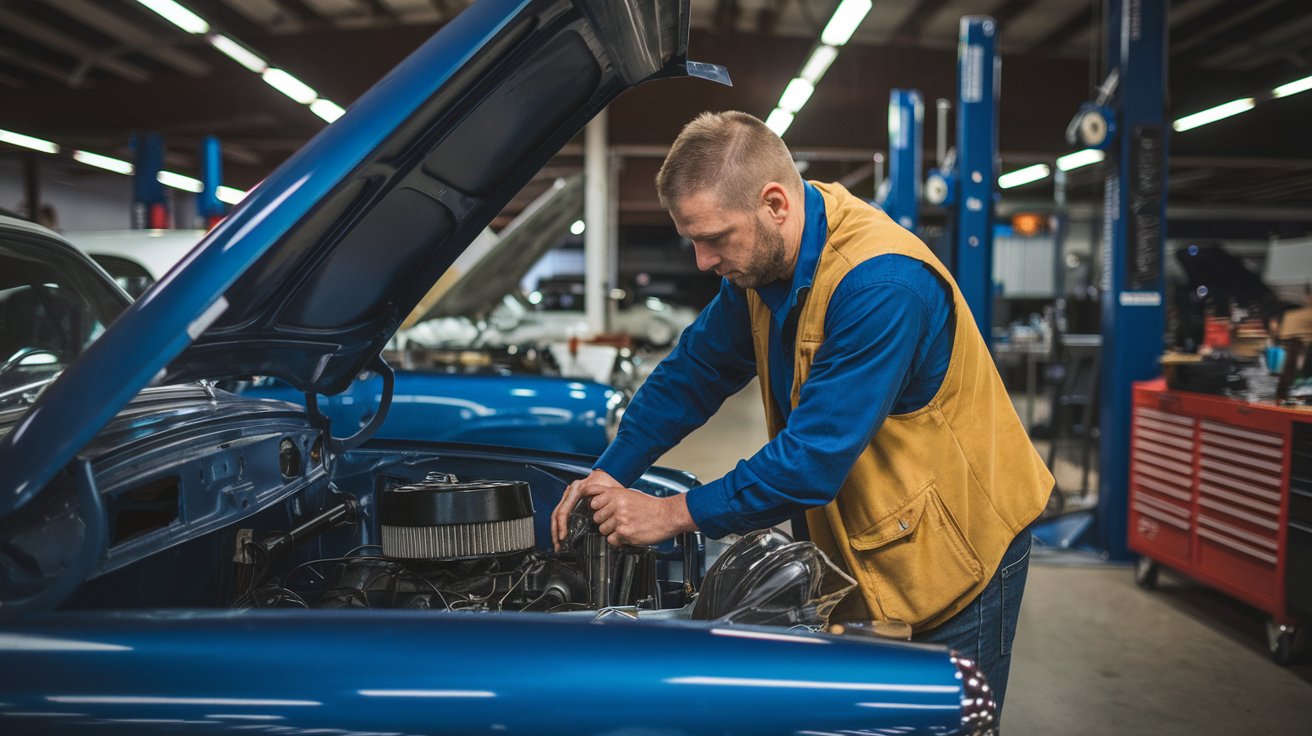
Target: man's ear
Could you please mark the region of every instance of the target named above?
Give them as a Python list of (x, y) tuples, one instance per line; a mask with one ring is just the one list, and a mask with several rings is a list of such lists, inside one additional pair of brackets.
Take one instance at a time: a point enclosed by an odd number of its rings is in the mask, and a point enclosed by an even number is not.
[(767, 210), (768, 216), (780, 223), (786, 220), (792, 208), (792, 203), (789, 194), (784, 186), (777, 182), (772, 181), (765, 184), (761, 191), (761, 203)]

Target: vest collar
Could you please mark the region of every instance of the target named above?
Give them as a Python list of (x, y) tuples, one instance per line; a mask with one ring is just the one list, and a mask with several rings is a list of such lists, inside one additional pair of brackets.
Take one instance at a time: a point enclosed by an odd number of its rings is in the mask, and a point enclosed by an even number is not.
[(818, 262), (828, 235), (828, 226), (823, 196), (818, 189), (804, 180), (804, 202), (805, 222), (797, 261), (790, 284), (782, 279), (755, 289), (762, 301), (777, 319), (783, 319), (797, 304), (800, 291), (811, 287)]

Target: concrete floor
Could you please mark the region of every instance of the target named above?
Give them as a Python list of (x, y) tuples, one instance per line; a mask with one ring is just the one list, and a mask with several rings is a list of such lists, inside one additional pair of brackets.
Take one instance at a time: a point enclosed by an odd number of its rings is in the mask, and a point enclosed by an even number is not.
[[(1031, 569), (1017, 634), (1005, 720), (1007, 736), (1099, 734), (1312, 734), (1312, 663), (1283, 669), (1269, 660), (1265, 648), (1263, 614), (1214, 591), (1171, 574), (1163, 574), (1158, 589), (1149, 593), (1135, 586), (1130, 567), (1080, 564), (1079, 559), (1059, 555), (1037, 556)], [(767, 440), (756, 383), (728, 401), (711, 421), (661, 458), (660, 464), (688, 469), (706, 481), (718, 477), (758, 449)]]

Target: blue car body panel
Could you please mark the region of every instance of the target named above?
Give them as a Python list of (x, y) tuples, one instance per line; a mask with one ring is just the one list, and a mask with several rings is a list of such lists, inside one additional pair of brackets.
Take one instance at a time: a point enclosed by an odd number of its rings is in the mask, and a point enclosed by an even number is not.
[[(550, 376), (449, 373), (397, 369), (391, 407), (374, 436), (381, 439), (402, 439), (467, 443), (597, 455), (607, 447), (607, 410), (616, 390), (602, 384)], [(346, 391), (318, 399), (319, 410), (331, 421), (332, 435), (347, 436), (365, 426), (373, 417), (381, 400), (382, 380), (376, 377), (354, 382)], [(242, 395), (275, 399), (303, 404), (303, 395), (283, 382), (268, 382), (242, 389)]]
[[(402, 612), (185, 612), (124, 614), (111, 618), (64, 613), (44, 623), (19, 622), (0, 625), (0, 687), (8, 706), (0, 717), (5, 733), (118, 734), (190, 733), (457, 734), (646, 734), (953, 733), (939, 724), (960, 710), (957, 671), (937, 648), (748, 629), (723, 629), (710, 624), (641, 624), (522, 614), (481, 615)], [(871, 680), (871, 664), (895, 654), (899, 665), (889, 684)], [(877, 730), (896, 711), (901, 730)], [(671, 711), (686, 725), (672, 725)]]

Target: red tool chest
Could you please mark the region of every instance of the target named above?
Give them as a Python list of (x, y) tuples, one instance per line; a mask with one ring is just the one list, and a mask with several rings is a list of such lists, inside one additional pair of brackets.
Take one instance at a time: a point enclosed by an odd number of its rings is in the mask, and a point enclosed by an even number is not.
[(1273, 616), (1267, 632), (1274, 659), (1287, 663), (1299, 641), (1298, 622), (1312, 620), (1312, 410), (1252, 404), (1218, 396), (1167, 390), (1163, 378), (1134, 385), (1130, 464), (1128, 545), (1132, 550), (1255, 606)]

